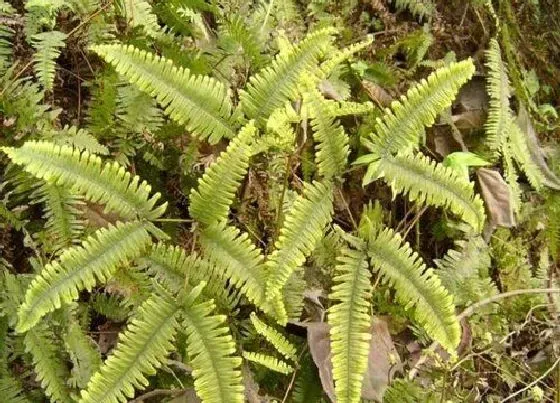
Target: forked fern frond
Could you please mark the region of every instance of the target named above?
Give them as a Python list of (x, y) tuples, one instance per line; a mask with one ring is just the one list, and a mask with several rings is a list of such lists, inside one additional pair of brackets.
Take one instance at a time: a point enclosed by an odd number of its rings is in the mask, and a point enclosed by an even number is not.
[(46, 394), (53, 402), (58, 402), (69, 403), (73, 401), (70, 397), (69, 390), (65, 383), (69, 375), (67, 369), (58, 353), (59, 349), (54, 340), (54, 336), (45, 324), (39, 324), (32, 332), (28, 332), (25, 336), (24, 341), (26, 352), (31, 354), (35, 372), (38, 380)]
[(335, 393), (337, 402), (360, 402), (364, 374), (367, 369), (371, 333), (369, 329), (371, 324), (370, 301), (372, 291), (371, 276), (368, 266), (364, 242), (356, 238), (357, 251), (346, 247), (342, 250), (342, 255), (338, 257), (338, 263), (335, 269), (334, 285), (328, 298), (335, 303), (329, 308), (328, 319), (330, 326), (330, 335)]
[(405, 193), (410, 201), (449, 209), (455, 214), (473, 227), (476, 231), (481, 231), (485, 220), (485, 213), (483, 203), (479, 196), (474, 193), (473, 184), (461, 177), (452, 169), (430, 159), (419, 152), (417, 155), (405, 154), (398, 154), (394, 156), (389, 156), (370, 165), (366, 179), (373, 172), (374, 178), (383, 178), (386, 183), (391, 186), (394, 194)]
[(510, 86), (507, 68), (501, 56), (501, 51), (497, 40), (493, 38), (490, 41), (489, 48), (486, 52), (486, 65), (488, 69), (487, 88), (489, 99), (488, 117), (485, 125), (485, 129), (487, 138), (486, 142), (492, 152), (497, 156), (501, 153), (501, 149), (507, 142), (511, 117), (511, 110), (509, 101), (510, 95)]
[(364, 144), (372, 151), (374, 158), (380, 158), (396, 152), (412, 151), (418, 148), (419, 142), (425, 128), (434, 125), (435, 117), (451, 105), (460, 87), (471, 78), (475, 70), (474, 64), (471, 58), (436, 70), (423, 80), (407, 91), (406, 97), (401, 97), (400, 101), (392, 101), (391, 109), (387, 109), (383, 119), (378, 119), (374, 132), (367, 139), (363, 139)]
[[(330, 182), (324, 183), (314, 182), (304, 184), (303, 194), (298, 196), (294, 202), (291, 209), (286, 216), (278, 238), (275, 244), (275, 248), (266, 263), (267, 275), (266, 298), (271, 301), (279, 297), (289, 277), (298, 267), (302, 265), (314, 249), (317, 242), (322, 236), (325, 227), (330, 220), (333, 211), (332, 198), (332, 186)], [(287, 319), (283, 317), (278, 317), (279, 324), (285, 323)]]
[(197, 287), (186, 297), (182, 307), (182, 321), (187, 337), (186, 349), (193, 369), (194, 385), (196, 393), (204, 403), (242, 403), (244, 399), (244, 389), (240, 370), (241, 358), (234, 355), (236, 351), (235, 344), (228, 328), (225, 324), (226, 319), (225, 315), (216, 315), (212, 314), (215, 308), (214, 302), (210, 301), (199, 302), (197, 298), (201, 287)]
[(243, 351), (243, 357), (247, 360), (259, 364), (273, 371), (278, 372), (284, 374), (288, 374), (293, 372), (293, 367), (283, 361), (271, 356), (265, 354), (253, 352)]
[(228, 281), (257, 306), (264, 301), (265, 293), (265, 274), (262, 255), (259, 249), (254, 246), (247, 234), (234, 227), (228, 226), (223, 223), (216, 223), (203, 230), (200, 235), (200, 241), (206, 258), (218, 268), (219, 274), (223, 279)]
[(198, 180), (198, 188), (191, 190), (189, 210), (192, 218), (202, 224), (207, 225), (227, 220), (230, 206), (235, 198), (237, 190), (249, 167), (249, 160), (252, 154), (252, 144), (256, 137), (256, 128), (252, 121), (241, 129), (238, 135), (229, 144), (227, 148), (210, 167), (206, 169), (204, 175)]
[(62, 48), (65, 46), (65, 42), (67, 35), (58, 31), (52, 31), (39, 33), (32, 36), (32, 42), (35, 52), (33, 56), (33, 60), (35, 72), (39, 81), (45, 90), (49, 91), (52, 90), (55, 77), (55, 72), (56, 60), (59, 56)]
[(4, 147), (0, 149), (7, 154), (15, 164), (23, 165), (24, 170), (33, 175), (50, 183), (63, 186), (69, 186), (72, 191), (83, 196), (91, 202), (106, 204), (106, 210), (117, 212), (122, 218), (131, 219), (138, 217), (149, 219), (158, 218), (165, 210), (166, 204), (154, 207), (160, 196), (159, 192), (150, 197), (151, 187), (144, 181), (140, 182), (140, 178), (132, 175), (116, 162), (103, 164), (101, 158), (86, 151), (81, 152), (67, 145), (58, 146), (47, 142), (29, 141), (19, 148)]
[(294, 97), (297, 93), (297, 85), (303, 72), (311, 70), (312, 66), (316, 65), (318, 56), (321, 55), (326, 46), (333, 40), (333, 35), (337, 31), (333, 28), (324, 28), (309, 35), (300, 43), (288, 52), (277, 55), (271, 65), (266, 67), (250, 78), (247, 89), (240, 92), (241, 108), (249, 118), (255, 118), (258, 124), (264, 124), (267, 117), (277, 108), (283, 105), (285, 101)]
[(297, 352), (296, 348), (292, 343), (288, 341), (286, 337), (277, 330), (261, 321), (258, 317), (255, 312), (251, 312), (250, 319), (258, 334), (264, 337), (267, 341), (273, 345), (275, 349), (287, 358), (295, 361)]
[(108, 279), (118, 266), (140, 255), (150, 241), (150, 237), (142, 222), (131, 222), (97, 230), (95, 234), (83, 241), (82, 245), (68, 248), (62, 253), (59, 259), (46, 265), (40, 274), (35, 277), (26, 293), (25, 301), (20, 308), (18, 314), (19, 320), (16, 328), (18, 332), (25, 332), (35, 325), (43, 316), (67, 303), (77, 299), (80, 291), (84, 289), (91, 290), (93, 286)]
[(408, 243), (404, 243), (400, 236), (391, 229), (385, 229), (375, 234), (370, 235), (368, 243), (368, 254), (371, 260), (371, 266), (380, 272), (385, 282), (391, 284), (396, 289), (396, 299), (407, 308), (414, 308), (414, 318), (425, 330), (430, 336), (450, 352), (454, 351), (460, 340), (460, 327), (455, 312), (453, 300), (432, 269), (427, 269), (418, 254), (411, 249)]
[(217, 143), (222, 137), (231, 138), (235, 135), (231, 119), (232, 107), (227, 88), (220, 82), (210, 77), (193, 75), (188, 69), (174, 66), (172, 61), (129, 45), (117, 44), (91, 46), (92, 50), (101, 56), (115, 67), (116, 71), (141, 90), (156, 98), (165, 110), (166, 114), (181, 125), (185, 125), (195, 135), (201, 138), (208, 138), (210, 143)]
[(120, 335), (118, 344), (99, 370), (91, 378), (86, 389), (81, 392), (80, 403), (112, 403), (125, 402), (130, 398), (134, 397), (135, 389), (144, 389), (149, 382), (145, 375), (153, 375), (165, 360), (166, 356), (173, 348), (173, 341), (177, 327), (177, 315), (180, 309), (173, 296), (161, 290), (160, 292), (155, 293), (139, 307), (138, 314), (129, 324), (125, 332)]

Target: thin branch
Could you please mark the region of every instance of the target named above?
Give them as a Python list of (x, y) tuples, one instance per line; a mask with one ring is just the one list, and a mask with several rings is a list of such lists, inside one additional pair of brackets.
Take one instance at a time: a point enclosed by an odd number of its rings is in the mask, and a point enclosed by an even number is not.
[(550, 368), (546, 371), (538, 378), (533, 381), (523, 388), (510, 395), (506, 398), (500, 401), (500, 403), (503, 403), (517, 396), (527, 390), (531, 388), (542, 380), (548, 376), (548, 374), (552, 372), (560, 362), (560, 358), (558, 358)]

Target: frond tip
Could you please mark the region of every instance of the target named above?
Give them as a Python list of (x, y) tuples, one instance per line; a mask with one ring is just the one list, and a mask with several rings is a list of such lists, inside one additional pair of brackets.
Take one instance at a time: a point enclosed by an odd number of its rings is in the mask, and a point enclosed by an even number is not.
[(243, 351), (243, 357), (247, 360), (261, 365), (271, 370), (284, 374), (288, 374), (294, 371), (292, 366), (283, 361), (271, 356), (259, 353)]
[(259, 319), (255, 312), (251, 312), (250, 319), (257, 332), (264, 337), (265, 337), (267, 341), (273, 345), (276, 350), (282, 354), (288, 359), (295, 360), (296, 358), (296, 349), (294, 345), (287, 340), (285, 336), (272, 327), (267, 325)]

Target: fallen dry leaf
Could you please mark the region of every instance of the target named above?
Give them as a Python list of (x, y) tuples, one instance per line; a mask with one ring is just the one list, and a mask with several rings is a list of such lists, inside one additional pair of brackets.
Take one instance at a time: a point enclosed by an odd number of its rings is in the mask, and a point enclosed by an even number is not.
[(482, 194), (489, 216), (489, 224), (494, 228), (497, 226), (510, 227), (514, 227), (516, 224), (513, 212), (513, 207), (511, 199), (511, 195), (509, 187), (502, 177), (500, 173), (494, 170), (485, 168), (478, 168), (477, 173)]
[(361, 82), (362, 86), (372, 101), (376, 102), (380, 107), (389, 107), (393, 99), (389, 93), (384, 89), (375, 83), (368, 80), (362, 80)]

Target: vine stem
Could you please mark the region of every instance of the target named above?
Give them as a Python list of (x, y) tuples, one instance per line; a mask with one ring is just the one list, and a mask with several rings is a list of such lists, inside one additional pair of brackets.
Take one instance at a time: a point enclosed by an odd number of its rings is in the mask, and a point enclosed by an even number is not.
[[(482, 307), (507, 298), (521, 295), (536, 294), (549, 294), (560, 293), (560, 288), (537, 288), (535, 289), (519, 289), (499, 294), (489, 297), (471, 305), (467, 308), (457, 317), (459, 321), (472, 315), (478, 309)], [(419, 369), (427, 360), (429, 355), (434, 352), (439, 345), (437, 342), (433, 342), (427, 349), (425, 349), (421, 356), (414, 366), (409, 372), (408, 376), (409, 380), (413, 380), (417, 376)]]

